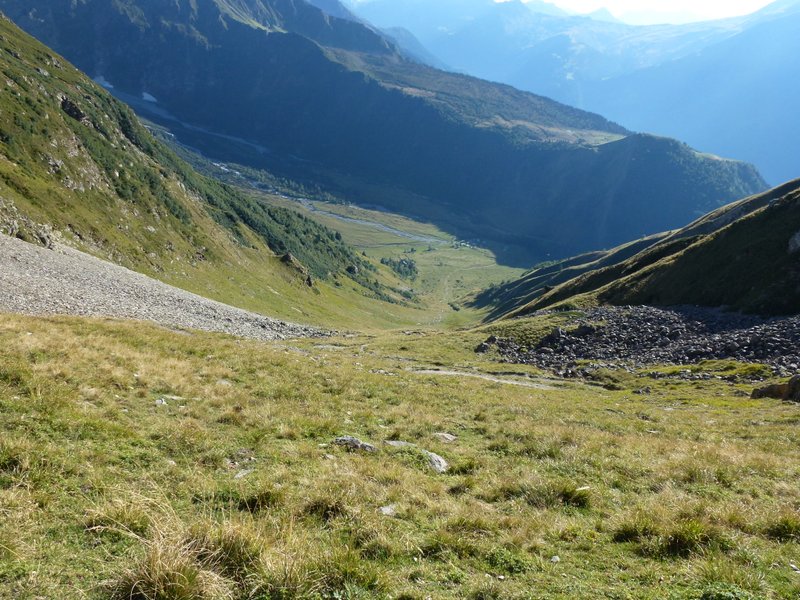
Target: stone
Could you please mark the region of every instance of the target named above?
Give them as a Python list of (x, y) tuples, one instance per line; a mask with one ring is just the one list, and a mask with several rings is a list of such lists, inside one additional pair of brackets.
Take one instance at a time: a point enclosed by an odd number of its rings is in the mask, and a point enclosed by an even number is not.
[(243, 469), (236, 473), (235, 477), (233, 478), (237, 480), (242, 479), (255, 472), (254, 471), (253, 469)]
[(383, 506), (379, 508), (379, 512), (383, 515), (388, 517), (392, 517), (396, 516), (397, 512), (397, 506), (398, 505), (394, 504)]
[(442, 432), (437, 432), (432, 435), (437, 439), (445, 443), (450, 443), (454, 442), (458, 437), (450, 433)]
[(790, 379), (787, 385), (787, 389), (785, 397), (782, 399), (785, 400), (795, 402), (800, 402), (800, 375), (796, 375)]
[(441, 474), (445, 473), (449, 469), (449, 465), (444, 458), (439, 455), (429, 451), (423, 450), (423, 452), (428, 459), (430, 467), (437, 473)]
[(784, 397), (788, 395), (789, 389), (789, 384), (773, 384), (763, 387), (754, 389), (751, 395), (751, 399), (760, 399), (764, 398), (779, 399), (784, 399)]
[(345, 447), (349, 451), (353, 452), (358, 451), (370, 452), (371, 453), (377, 452), (377, 448), (373, 445), (372, 445), (352, 436), (341, 436), (333, 440), (333, 444)]
[(554, 564), (558, 564), (561, 560), (559, 556), (557, 555), (553, 555), (555, 556), (551, 557), (550, 562)]
[(163, 398), (159, 398), (155, 401), (155, 405), (158, 406), (166, 406), (168, 405), (167, 401)]
[(415, 444), (408, 442), (397, 440), (386, 440), (384, 443), (389, 446), (396, 448), (412, 447), (416, 447)]

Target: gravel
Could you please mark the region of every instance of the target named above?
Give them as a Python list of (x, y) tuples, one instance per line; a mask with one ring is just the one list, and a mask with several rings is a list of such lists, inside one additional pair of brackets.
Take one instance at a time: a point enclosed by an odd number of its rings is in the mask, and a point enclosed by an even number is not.
[(63, 245), (56, 244), (51, 250), (0, 234), (0, 311), (37, 315), (68, 315), (110, 317), (151, 321), (172, 328), (184, 328), (223, 333), (265, 341), (299, 337), (321, 337), (329, 333), (316, 328), (284, 322), (201, 297)]
[(577, 365), (577, 361), (592, 361), (594, 367), (637, 368), (655, 364), (690, 365), (706, 360), (723, 359), (765, 364), (781, 375), (796, 373), (800, 367), (800, 316), (767, 319), (718, 310), (693, 307), (663, 308), (639, 306), (635, 307), (602, 307), (589, 310), (567, 330), (556, 328), (533, 348), (523, 347), (511, 339), (490, 337), (476, 349), (483, 353), (495, 346), (504, 362), (530, 364), (552, 371), (561, 376), (581, 376), (583, 368)]

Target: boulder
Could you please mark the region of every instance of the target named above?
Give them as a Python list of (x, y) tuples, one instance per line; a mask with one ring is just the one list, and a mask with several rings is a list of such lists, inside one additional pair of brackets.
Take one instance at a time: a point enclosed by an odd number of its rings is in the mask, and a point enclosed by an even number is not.
[(788, 384), (774, 384), (759, 388), (754, 389), (751, 395), (752, 399), (770, 398), (775, 399), (783, 399), (784, 395), (788, 392)]
[(87, 117), (84, 112), (79, 108), (77, 104), (67, 97), (63, 97), (61, 101), (61, 107), (64, 112), (69, 116), (77, 121), (81, 121)]
[(787, 389), (786, 396), (782, 399), (789, 401), (796, 402), (800, 402), (800, 375), (796, 375), (791, 378), (787, 385)]
[(768, 398), (778, 399), (786, 401), (796, 402), (800, 402), (800, 375), (795, 375), (787, 383), (779, 384), (774, 384), (752, 390), (751, 398), (755, 399)]

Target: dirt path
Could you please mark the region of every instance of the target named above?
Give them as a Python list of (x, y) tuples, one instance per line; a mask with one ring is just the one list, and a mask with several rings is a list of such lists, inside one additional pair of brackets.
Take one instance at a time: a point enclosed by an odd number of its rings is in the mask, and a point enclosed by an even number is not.
[(553, 390), (557, 388), (553, 386), (541, 383), (502, 378), (486, 374), (447, 370), (424, 369), (410, 371), (417, 374), (476, 378), (496, 383), (519, 386), (542, 390)]

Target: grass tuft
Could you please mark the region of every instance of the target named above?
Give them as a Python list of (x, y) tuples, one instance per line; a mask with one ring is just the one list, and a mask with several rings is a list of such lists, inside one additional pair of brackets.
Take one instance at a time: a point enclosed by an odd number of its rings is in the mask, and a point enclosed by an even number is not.
[(769, 538), (783, 542), (800, 542), (800, 514), (788, 510), (773, 519), (764, 525), (763, 530), (765, 535)]
[(220, 575), (204, 567), (197, 560), (195, 549), (189, 544), (180, 544), (169, 537), (160, 536), (147, 543), (144, 555), (131, 567), (123, 572), (111, 585), (110, 596), (115, 600), (232, 600), (234, 596), (232, 584)]

